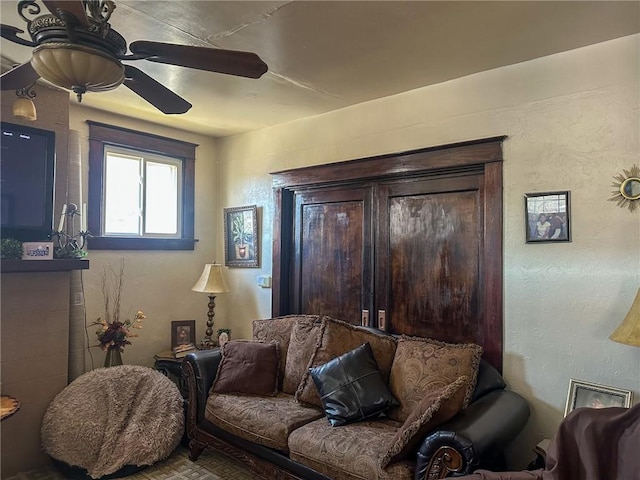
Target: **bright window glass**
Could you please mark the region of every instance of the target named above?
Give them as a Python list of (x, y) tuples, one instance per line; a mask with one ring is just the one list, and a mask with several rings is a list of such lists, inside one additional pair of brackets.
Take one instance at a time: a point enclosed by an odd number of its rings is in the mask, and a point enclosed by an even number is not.
[(108, 148), (105, 153), (105, 178), (103, 202), (104, 222), (104, 236), (145, 237), (158, 237), (177, 238), (179, 234), (182, 164), (180, 160), (132, 151)]

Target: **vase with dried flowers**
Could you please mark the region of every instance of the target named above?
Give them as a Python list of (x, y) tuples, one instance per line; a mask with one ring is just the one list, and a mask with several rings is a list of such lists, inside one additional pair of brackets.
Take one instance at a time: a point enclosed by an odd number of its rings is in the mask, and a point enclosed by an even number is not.
[(121, 297), (124, 284), (124, 260), (121, 260), (120, 266), (117, 271), (108, 265), (104, 266), (101, 281), (104, 304), (104, 316), (99, 318), (92, 324), (100, 327), (96, 332), (100, 348), (106, 352), (104, 367), (122, 365), (122, 353), (126, 345), (131, 345), (130, 338), (139, 336), (130, 330), (135, 329), (142, 329), (141, 323), (146, 317), (142, 311), (138, 310), (132, 318), (121, 318)]

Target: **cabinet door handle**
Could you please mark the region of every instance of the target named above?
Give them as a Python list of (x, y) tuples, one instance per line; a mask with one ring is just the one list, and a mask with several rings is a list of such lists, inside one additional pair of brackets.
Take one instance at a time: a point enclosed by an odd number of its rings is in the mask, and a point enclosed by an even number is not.
[(386, 311), (384, 310), (378, 310), (378, 319), (377, 317), (378, 323), (378, 329), (385, 331), (386, 329)]
[(369, 310), (362, 310), (361, 321), (361, 325), (364, 326), (369, 326)]

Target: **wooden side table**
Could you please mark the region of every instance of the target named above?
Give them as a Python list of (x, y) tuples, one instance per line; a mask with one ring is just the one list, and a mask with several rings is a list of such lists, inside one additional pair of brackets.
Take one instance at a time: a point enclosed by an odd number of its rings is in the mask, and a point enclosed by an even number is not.
[(20, 409), (21, 405), (20, 401), (17, 399), (8, 395), (2, 394), (0, 402), (0, 420), (4, 420), (8, 418), (14, 414)]
[(532, 461), (528, 467), (529, 470), (534, 470), (542, 468), (545, 468), (546, 462), (546, 455), (550, 439), (545, 438), (536, 445), (533, 450), (537, 457)]
[(188, 397), (188, 387), (182, 376), (182, 367), (181, 369), (182, 358), (175, 358), (171, 350), (167, 350), (154, 355), (154, 368), (162, 373), (175, 383), (178, 387), (182, 396), (186, 400)]

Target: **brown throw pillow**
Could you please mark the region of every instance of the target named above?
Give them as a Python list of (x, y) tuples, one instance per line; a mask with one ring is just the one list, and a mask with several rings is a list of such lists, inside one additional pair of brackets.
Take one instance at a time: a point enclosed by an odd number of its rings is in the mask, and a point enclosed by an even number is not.
[(398, 342), (389, 380), (389, 387), (393, 395), (400, 402), (400, 406), (387, 411), (387, 415), (394, 420), (404, 422), (425, 396), (432, 391), (450, 384), (463, 375), (469, 378), (468, 386), (465, 393), (464, 408), (468, 405), (475, 387), (482, 348), (474, 344), (450, 344), (426, 338), (402, 336)]
[(452, 418), (462, 409), (469, 381), (468, 376), (462, 376), (455, 381), (448, 385), (429, 392), (419, 403), (396, 433), (391, 441), (387, 451), (381, 458), (381, 467), (384, 468), (390, 463), (404, 459), (414, 450), (428, 433), (438, 426)]
[(235, 340), (225, 343), (221, 350), (222, 358), (211, 391), (217, 393), (230, 393), (273, 396), (278, 395), (278, 380), (279, 346), (276, 341), (266, 343), (241, 340)]
[(319, 316), (299, 316), (293, 326), (290, 337), (284, 371), (284, 378), (282, 384), (282, 392), (289, 394), (294, 395), (308, 369), (311, 358), (320, 341), (322, 332), (322, 325)]
[[(367, 329), (325, 316), (322, 321), (322, 331), (320, 341), (312, 356), (309, 367), (313, 367), (324, 364), (337, 357), (356, 348), (365, 343), (370, 343), (373, 354), (384, 381), (388, 381), (396, 347), (396, 339), (388, 335), (375, 333)], [(322, 407), (321, 401), (313, 381), (307, 371), (303, 377), (297, 390), (295, 396), (299, 402)]]
[[(254, 320), (252, 323), (253, 340), (266, 343), (275, 340), (279, 345), (280, 356), (279, 369), (279, 387), (283, 387), (283, 380), (285, 377), (285, 367), (287, 359), (291, 334), (294, 326), (298, 320), (305, 321), (320, 321), (319, 315), (289, 315), (275, 318)], [(289, 393), (295, 393), (295, 389)]]

